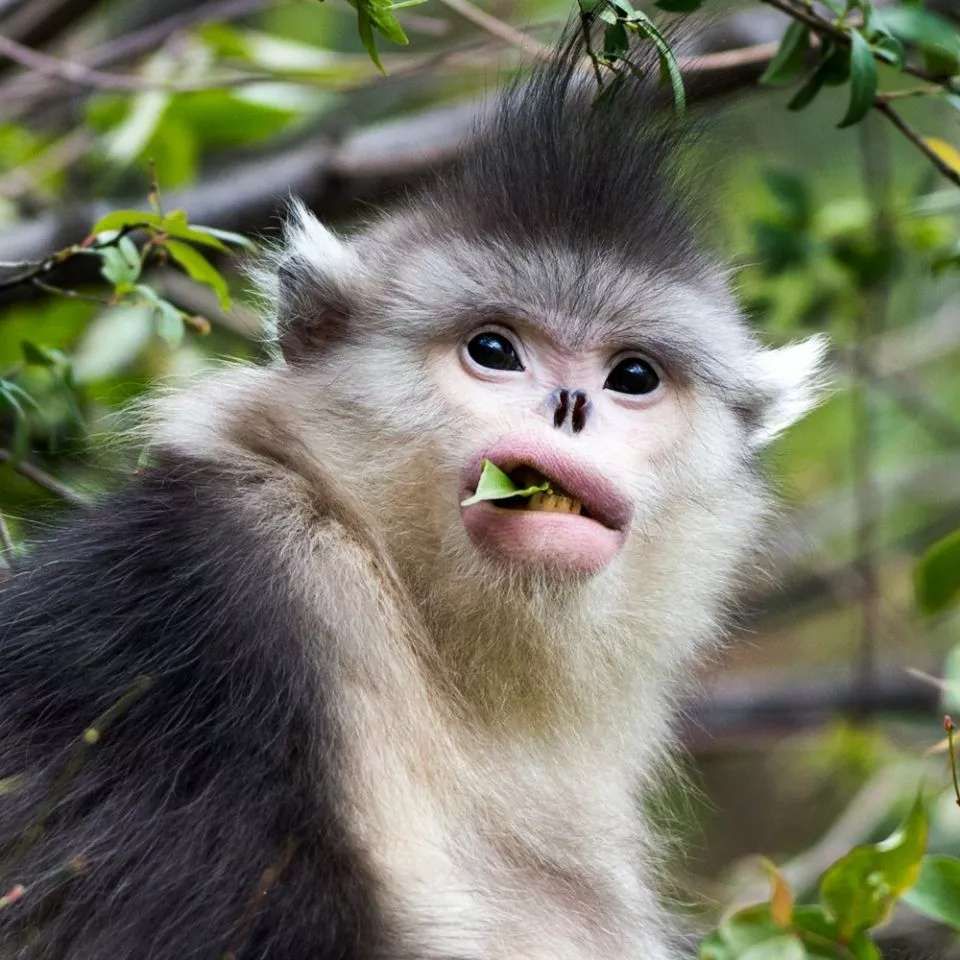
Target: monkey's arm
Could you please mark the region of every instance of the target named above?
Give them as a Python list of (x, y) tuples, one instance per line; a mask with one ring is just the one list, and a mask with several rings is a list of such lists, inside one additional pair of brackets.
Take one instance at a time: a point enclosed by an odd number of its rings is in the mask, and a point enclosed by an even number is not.
[[(35, 550), (28, 565), (0, 589), (0, 895), (22, 884), (23, 896), (0, 913), (0, 954), (6, 957), (181, 960), (235, 955), (283, 960), (367, 957), (380, 926), (373, 912), (369, 877), (342, 824), (337, 769), (339, 748), (323, 666), (324, 639), (298, 603), (272, 536), (243, 507), (258, 496), (203, 463), (179, 462), (152, 471)], [(99, 735), (83, 733), (103, 716)]]

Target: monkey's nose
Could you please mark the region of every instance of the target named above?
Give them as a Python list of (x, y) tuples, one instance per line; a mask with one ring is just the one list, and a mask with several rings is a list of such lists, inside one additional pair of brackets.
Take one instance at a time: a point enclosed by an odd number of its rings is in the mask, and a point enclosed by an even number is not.
[(560, 388), (552, 392), (548, 399), (548, 404), (552, 412), (554, 426), (560, 430), (567, 424), (573, 433), (578, 433), (584, 428), (589, 410), (589, 400), (585, 392), (580, 390), (571, 391), (565, 388)]

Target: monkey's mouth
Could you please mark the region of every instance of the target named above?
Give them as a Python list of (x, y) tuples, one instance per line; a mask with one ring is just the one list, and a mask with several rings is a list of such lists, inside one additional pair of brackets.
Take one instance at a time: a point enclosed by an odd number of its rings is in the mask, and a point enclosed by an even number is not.
[(626, 538), (632, 512), (630, 504), (595, 468), (537, 440), (520, 437), (507, 439), (475, 455), (464, 470), (461, 493), (465, 499), (476, 489), (484, 459), (490, 459), (521, 488), (550, 484), (547, 491), (528, 497), (516, 497), (478, 502), (461, 509), (464, 525), (473, 543), (484, 552), (515, 565), (588, 575), (603, 569), (618, 553)]
[(559, 485), (531, 466), (523, 465), (509, 472), (510, 479), (520, 488), (525, 488), (549, 484), (548, 490), (528, 497), (513, 497), (496, 501), (491, 501), (492, 505), (504, 509), (573, 514), (590, 518), (590, 512), (579, 499), (567, 493)]

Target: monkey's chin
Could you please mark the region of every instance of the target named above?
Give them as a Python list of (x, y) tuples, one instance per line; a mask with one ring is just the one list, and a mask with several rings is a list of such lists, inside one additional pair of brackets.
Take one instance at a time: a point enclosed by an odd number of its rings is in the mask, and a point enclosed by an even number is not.
[(492, 557), (512, 565), (573, 574), (588, 575), (598, 573), (608, 565), (620, 551), (625, 539), (625, 532), (609, 528), (591, 518), (569, 513), (546, 512), (498, 507), (489, 502), (481, 502), (461, 509), (464, 526), (476, 547)]

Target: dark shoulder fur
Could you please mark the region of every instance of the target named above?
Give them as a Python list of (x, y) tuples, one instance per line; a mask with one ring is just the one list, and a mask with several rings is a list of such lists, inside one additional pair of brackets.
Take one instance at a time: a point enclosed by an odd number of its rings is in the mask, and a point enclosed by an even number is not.
[[(0, 589), (0, 894), (23, 885), (23, 896), (0, 912), (0, 954), (5, 958), (68, 958), (72, 960), (181, 960), (225, 957), (310, 960), (366, 958), (376, 954), (379, 920), (373, 913), (369, 874), (347, 838), (337, 796), (339, 745), (321, 663), (307, 662), (307, 648), (317, 651), (316, 629), (309, 635), (272, 544), (245, 519), (231, 482), (209, 465), (183, 461), (155, 469), (36, 549), (29, 564)], [(106, 712), (98, 743), (81, 745), (83, 732)]]

